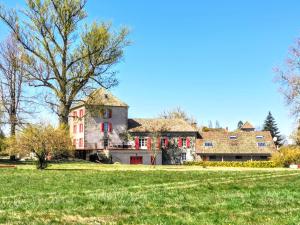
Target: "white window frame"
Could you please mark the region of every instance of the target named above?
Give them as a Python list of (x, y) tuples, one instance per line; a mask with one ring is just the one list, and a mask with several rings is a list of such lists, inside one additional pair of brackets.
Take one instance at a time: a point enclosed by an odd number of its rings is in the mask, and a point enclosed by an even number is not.
[[(213, 143), (211, 141), (207, 141), (204, 143), (204, 147), (208, 147), (209, 148), (213, 147)], [(211, 145), (206, 145), (206, 144), (210, 144)]]
[(261, 135), (257, 135), (256, 138), (257, 139), (263, 139), (265, 137)]
[(187, 138), (183, 137), (182, 140), (182, 147), (187, 147)]
[(109, 130), (109, 123), (108, 122), (104, 122), (104, 132), (108, 132)]
[[(257, 146), (261, 148), (266, 147), (266, 143), (264, 142), (257, 142)], [(262, 145), (261, 146), (261, 144), (262, 144)]]
[(186, 155), (187, 157), (187, 153), (183, 152), (182, 154), (181, 152), (181, 157), (182, 161), (186, 161), (187, 160)]
[(139, 148), (142, 149), (147, 149), (147, 144), (148, 138), (142, 138), (144, 137), (140, 138), (139, 139)]

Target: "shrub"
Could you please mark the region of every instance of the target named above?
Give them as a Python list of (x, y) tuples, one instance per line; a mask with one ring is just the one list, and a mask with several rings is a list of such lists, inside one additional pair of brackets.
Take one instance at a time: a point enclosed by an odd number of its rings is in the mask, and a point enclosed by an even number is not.
[(280, 148), (280, 150), (274, 154), (273, 154), (271, 159), (276, 165), (281, 166), (287, 167), (292, 164), (300, 164), (300, 147), (295, 145), (289, 145), (291, 146), (287, 146)]
[(71, 141), (69, 137), (68, 129), (64, 127), (55, 128), (49, 125), (30, 125), (23, 129), (20, 133), (14, 137), (9, 138), (7, 141), (7, 150), (10, 155), (18, 154), (22, 157), (34, 152), (37, 158), (37, 169), (45, 169), (47, 166), (49, 158), (56, 158), (64, 156), (65, 157), (73, 153), (73, 147)]
[(277, 167), (277, 163), (276, 165), (273, 161), (245, 161), (243, 162), (233, 161), (193, 161), (191, 162), (185, 162), (184, 165), (187, 165), (194, 166), (194, 165), (206, 167), (239, 167), (258, 168), (272, 168)]

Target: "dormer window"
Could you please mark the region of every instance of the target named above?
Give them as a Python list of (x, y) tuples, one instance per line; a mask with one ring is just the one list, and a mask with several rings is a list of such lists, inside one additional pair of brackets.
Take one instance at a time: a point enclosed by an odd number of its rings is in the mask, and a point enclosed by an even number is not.
[(229, 139), (232, 140), (236, 140), (237, 138), (237, 136), (233, 135), (234, 136), (229, 136)]
[(207, 147), (213, 147), (213, 143), (210, 141), (208, 141), (204, 143), (204, 146)]
[(258, 139), (263, 139), (265, 137), (261, 135), (259, 135), (255, 137)]
[(264, 142), (259, 142), (257, 143), (258, 147), (265, 147), (266, 145), (266, 143)]

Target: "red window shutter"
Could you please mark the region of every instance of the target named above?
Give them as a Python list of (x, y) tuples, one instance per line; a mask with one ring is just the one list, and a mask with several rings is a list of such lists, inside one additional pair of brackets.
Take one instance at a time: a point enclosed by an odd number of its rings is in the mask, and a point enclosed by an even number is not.
[(151, 150), (151, 140), (150, 136), (147, 140), (147, 149), (150, 150)]
[(102, 123), (101, 122), (100, 127), (101, 132), (104, 132), (104, 123)]
[(182, 138), (180, 136), (178, 139), (178, 147), (181, 148), (182, 146)]
[(109, 132), (112, 133), (112, 123), (109, 123)]
[(168, 146), (169, 140), (168, 142), (168, 137), (166, 137), (165, 140), (165, 145), (166, 149)]
[(190, 137), (186, 138), (186, 144), (187, 148), (190, 148), (190, 138), (188, 138)]
[(160, 149), (160, 143), (161, 141), (159, 137), (157, 139), (157, 149)]
[(139, 138), (137, 136), (135, 139), (135, 149), (138, 150), (139, 148)]
[(109, 109), (109, 118), (112, 118), (112, 109)]

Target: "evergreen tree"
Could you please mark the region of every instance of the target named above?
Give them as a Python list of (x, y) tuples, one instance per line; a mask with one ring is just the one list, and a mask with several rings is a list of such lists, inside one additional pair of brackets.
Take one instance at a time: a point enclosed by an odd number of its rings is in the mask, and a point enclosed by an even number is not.
[(244, 124), (242, 121), (239, 121), (237, 127), (239, 129), (241, 129)]
[(271, 113), (270, 111), (266, 119), (265, 120), (263, 127), (263, 131), (270, 131), (272, 138), (276, 137), (278, 139), (275, 142), (276, 147), (277, 146), (281, 146), (283, 144), (283, 140), (282, 136), (281, 136), (275, 120)]

